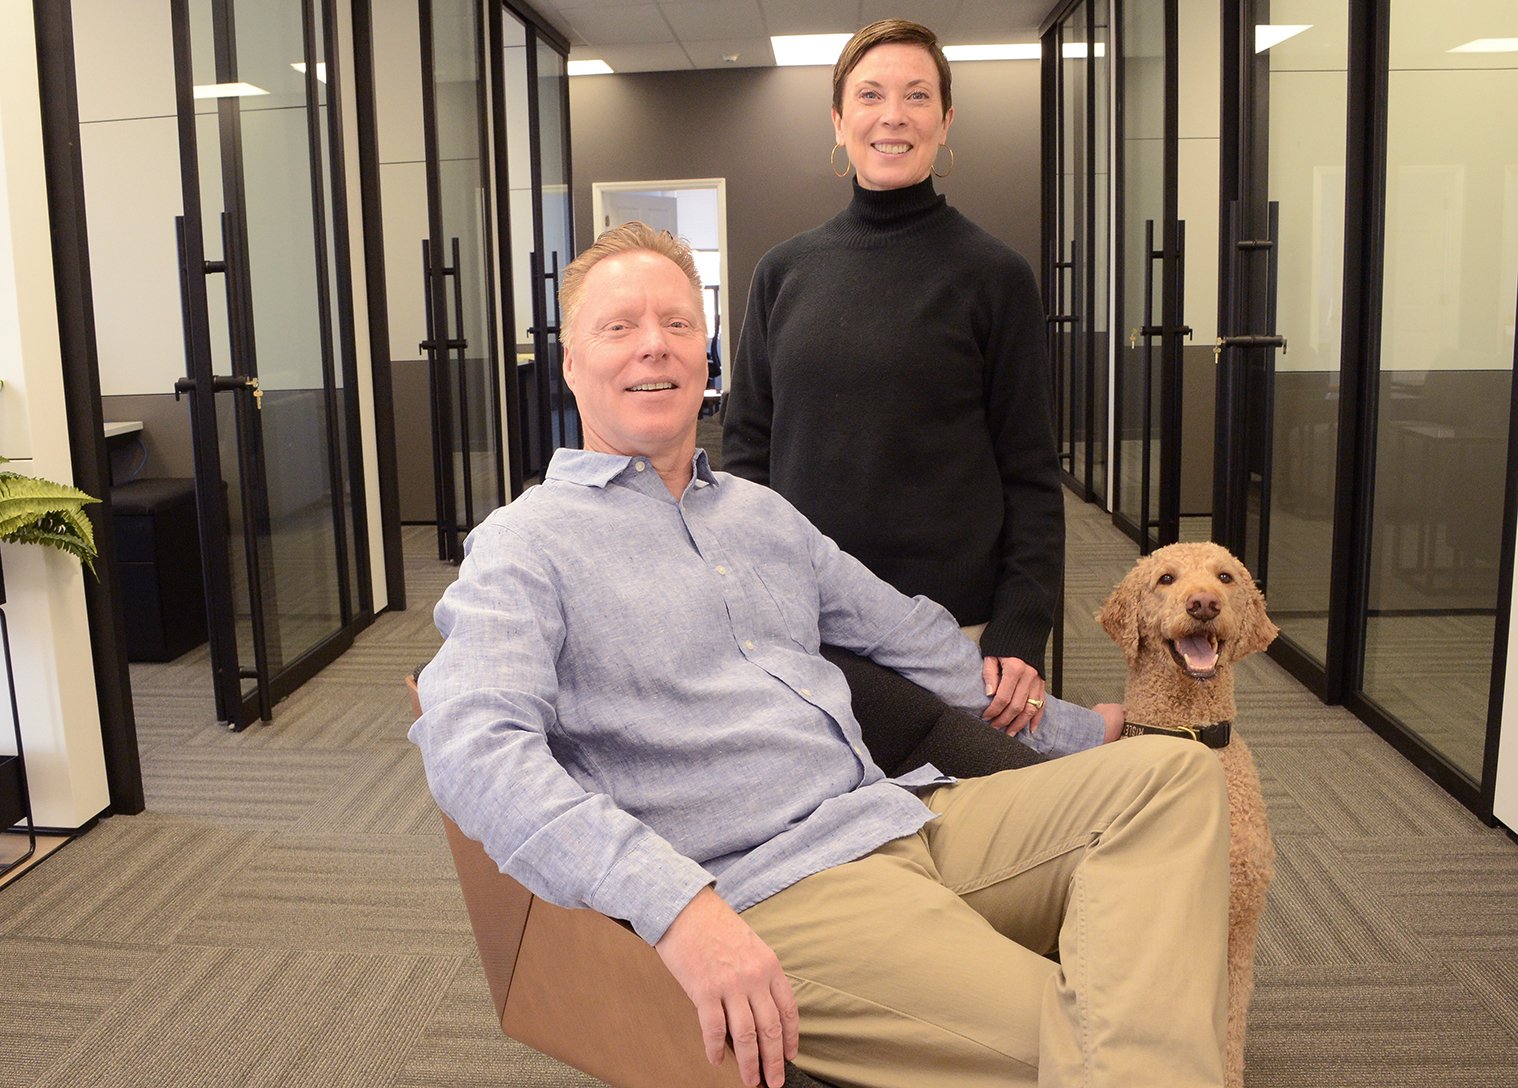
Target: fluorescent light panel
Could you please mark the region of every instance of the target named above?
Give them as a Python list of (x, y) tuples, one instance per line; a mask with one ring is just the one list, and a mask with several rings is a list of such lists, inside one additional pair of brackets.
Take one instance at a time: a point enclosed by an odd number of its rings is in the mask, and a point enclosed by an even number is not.
[(1311, 28), (1313, 24), (1298, 25), (1294, 24), (1257, 24), (1255, 28), (1255, 53), (1261, 53)]
[(270, 92), (253, 85), (243, 82), (228, 83), (194, 86), (192, 92), (194, 99), (209, 99), (266, 95)]
[(1518, 52), (1518, 38), (1484, 38), (1473, 40), (1448, 50), (1449, 53), (1495, 53)]
[[(1069, 42), (1063, 44), (1061, 49), (1062, 57), (1066, 59), (1078, 59), (1087, 58), (1089, 54), (1088, 43), (1084, 42)], [(1099, 42), (1095, 44), (1094, 53), (1095, 57), (1105, 57), (1105, 43)]]
[(596, 75), (605, 74), (613, 74), (613, 70), (604, 60), (596, 59), (586, 59), (584, 60), (569, 60), (567, 64), (567, 75), (572, 76)]
[(791, 35), (774, 36), (770, 39), (777, 66), (825, 65), (832, 66), (852, 35), (845, 33), (839, 34)]
[[(326, 62), (318, 62), (316, 68), (316, 77), (319, 82), (325, 84), (327, 80)], [(307, 71), (307, 64), (304, 62), (292, 62), (290, 66), (296, 71), (304, 76)]]
[(1037, 43), (1009, 43), (1005, 44), (962, 45), (943, 46), (943, 50), (947, 59), (953, 61), (1014, 60), (1039, 59), (1041, 55), (1041, 46)]

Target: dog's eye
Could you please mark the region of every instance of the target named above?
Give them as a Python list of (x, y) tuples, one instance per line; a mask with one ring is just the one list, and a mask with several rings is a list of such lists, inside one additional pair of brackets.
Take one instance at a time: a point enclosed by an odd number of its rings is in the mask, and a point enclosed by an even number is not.
[(1225, 584), (1233, 583), (1233, 576), (1227, 572), (1220, 572), (1217, 577), (1219, 581)]
[(1158, 580), (1158, 584), (1167, 586), (1173, 584), (1175, 581), (1175, 576), (1168, 572), (1161, 575)]

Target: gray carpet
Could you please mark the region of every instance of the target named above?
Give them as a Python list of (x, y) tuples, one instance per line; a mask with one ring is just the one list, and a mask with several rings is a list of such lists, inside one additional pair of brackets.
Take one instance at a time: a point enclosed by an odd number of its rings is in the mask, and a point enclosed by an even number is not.
[[(408, 1088), (579, 1088), (597, 1083), (500, 1036), (419, 759), (404, 737), (409, 717), (401, 677), (437, 647), (429, 607), (452, 577), (425, 530), (407, 530), (410, 612), (382, 616), (346, 656), (276, 709), (276, 721), (233, 736), (213, 726), (204, 651), (164, 666), (133, 666), (149, 811), (106, 821), (0, 892), (1, 1086), (345, 1085)], [(1322, 706), (1265, 657), (1246, 662), (1239, 680), (1240, 722), (1259, 759), (1281, 858), (1261, 936), (1247, 1081), (1254, 1088), (1327, 1085), (1492, 1086), (1518, 1083), (1518, 846), (1473, 819), (1346, 712)], [(1071, 503), (1065, 695), (1087, 702), (1121, 694), (1122, 663), (1090, 618), (1135, 551), (1095, 508)]]

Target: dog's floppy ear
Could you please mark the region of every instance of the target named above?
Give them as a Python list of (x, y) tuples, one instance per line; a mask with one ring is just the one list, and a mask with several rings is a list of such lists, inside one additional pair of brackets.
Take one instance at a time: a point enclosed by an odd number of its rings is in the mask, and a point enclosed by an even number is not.
[(1139, 576), (1139, 570), (1146, 565), (1141, 563), (1127, 574), (1115, 588), (1095, 617), (1097, 621), (1112, 639), (1122, 650), (1127, 664), (1131, 667), (1137, 662), (1139, 655), (1139, 609), (1140, 589), (1144, 582)]
[(1248, 572), (1244, 571), (1241, 599), (1240, 622), (1233, 655), (1235, 660), (1266, 649), (1279, 633), (1277, 625), (1268, 617), (1265, 598)]

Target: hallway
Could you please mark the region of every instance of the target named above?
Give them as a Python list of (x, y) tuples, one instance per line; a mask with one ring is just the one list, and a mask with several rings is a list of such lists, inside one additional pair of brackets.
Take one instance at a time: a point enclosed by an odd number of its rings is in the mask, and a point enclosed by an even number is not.
[[(430, 606), (454, 575), (437, 559), (429, 530), (406, 531), (409, 612), (382, 615), (351, 651), (279, 707), (275, 721), (236, 735), (206, 724), (207, 710), (186, 693), (204, 688), (203, 658), (134, 673), (149, 811), (108, 820), (0, 893), (0, 982), (10, 999), (0, 1034), (0, 1086), (152, 1085), (161, 1088), (230, 1084), (572, 1088), (596, 1083), (499, 1035), (451, 865), (415, 750), (404, 739), (409, 717), (401, 678), (437, 647)], [(1518, 1081), (1518, 846), (1479, 822), (1347, 712), (1322, 706), (1270, 661), (1258, 656), (1240, 666), (1240, 723), (1259, 759), (1280, 857), (1261, 938), (1249, 1060), (1250, 1086), (1491, 1086)], [(1132, 559), (1132, 546), (1096, 508), (1070, 501), (1066, 696), (1085, 702), (1120, 692), (1121, 659), (1089, 617)]]

